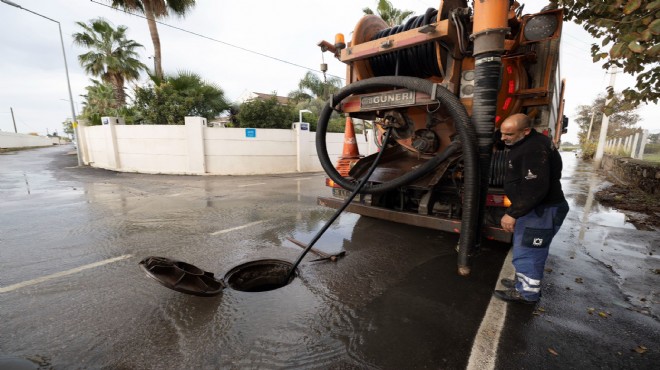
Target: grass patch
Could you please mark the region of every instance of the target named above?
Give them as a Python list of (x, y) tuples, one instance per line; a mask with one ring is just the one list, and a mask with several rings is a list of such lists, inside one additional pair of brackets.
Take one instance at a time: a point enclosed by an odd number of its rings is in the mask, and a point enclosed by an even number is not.
[(645, 161), (660, 163), (660, 153), (653, 153), (649, 154), (644, 154), (643, 159)]

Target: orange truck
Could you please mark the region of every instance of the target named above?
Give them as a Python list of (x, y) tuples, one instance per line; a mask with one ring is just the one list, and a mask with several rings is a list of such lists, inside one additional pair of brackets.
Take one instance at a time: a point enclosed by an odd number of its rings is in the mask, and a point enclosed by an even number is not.
[[(508, 0), (474, 0), (471, 8), (466, 0), (446, 0), (401, 25), (390, 27), (378, 16), (368, 15), (359, 20), (352, 33), (352, 40), (345, 42), (342, 34), (336, 35), (334, 44), (323, 40), (319, 46), (346, 64), (346, 85), (328, 101), (320, 115), (316, 135), (317, 154), (328, 176), (327, 185), (333, 188), (332, 196), (318, 198), (319, 204), (338, 209), (374, 161), (375, 155), (365, 157), (346, 152), (335, 164), (329, 157), (326, 144), (327, 125), (333, 111), (344, 114), (348, 120), (359, 119), (373, 123), (375, 141), (383, 152), (381, 160), (358, 197), (346, 209), (361, 215), (460, 234), (458, 245), (458, 271), (462, 276), (470, 273), (469, 256), (478, 249), (483, 238), (509, 243), (512, 235), (501, 229), (499, 221), (509, 203), (502, 189), (507, 149), (502, 145), (497, 131), (501, 122), (511, 114), (524, 113), (531, 117), (533, 128), (553, 138), (558, 146), (562, 133), (566, 132), (567, 120), (563, 113), (564, 81), (560, 80), (559, 57), (563, 11), (549, 6), (534, 14), (523, 14), (524, 5)], [(385, 130), (391, 131), (389, 142), (382, 143)], [(347, 137), (352, 134), (352, 125), (347, 125)]]

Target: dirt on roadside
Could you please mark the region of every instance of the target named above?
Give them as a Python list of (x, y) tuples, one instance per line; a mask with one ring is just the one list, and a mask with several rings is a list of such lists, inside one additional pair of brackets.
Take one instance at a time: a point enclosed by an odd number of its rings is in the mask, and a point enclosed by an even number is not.
[[(660, 196), (648, 194), (637, 187), (616, 183), (595, 193), (595, 198), (602, 204), (620, 210), (625, 213), (628, 220), (640, 230), (660, 230)], [(608, 180), (613, 181), (610, 177)]]

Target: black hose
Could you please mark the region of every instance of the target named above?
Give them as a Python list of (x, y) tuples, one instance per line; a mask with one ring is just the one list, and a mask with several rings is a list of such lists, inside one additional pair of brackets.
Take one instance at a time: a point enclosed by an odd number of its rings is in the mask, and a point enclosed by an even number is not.
[[(498, 54), (492, 54), (486, 53), (476, 57), (475, 64), (475, 84), (472, 115), (471, 120), (477, 134), (480, 161), (480, 187), (481, 191), (479, 199), (478, 224), (477, 241), (481, 240), (481, 235), (484, 216), (487, 193), (489, 184), (491, 161), (493, 146), (493, 136), (495, 125), (495, 119), (497, 107), (497, 98), (500, 85), (501, 64), (501, 60)], [(467, 260), (467, 255), (459, 259)]]
[[(316, 141), (317, 154), (321, 164), (327, 174), (335, 183), (348, 190), (355, 190), (355, 181), (349, 181), (339, 174), (332, 163), (327, 152), (326, 135), (329, 118), (335, 106), (344, 99), (350, 95), (376, 89), (399, 87), (428, 94), (432, 99), (436, 99), (446, 107), (454, 123), (455, 128), (459, 135), (465, 169), (464, 184), (463, 213), (461, 223), (461, 237), (459, 243), (459, 267), (467, 265), (467, 258), (470, 247), (474, 245), (477, 227), (479, 184), (479, 174), (476, 135), (465, 108), (457, 97), (447, 89), (439, 85), (435, 85), (436, 96), (432, 96), (434, 84), (430, 81), (414, 77), (396, 76), (382, 76), (359, 81), (342, 88), (325, 106), (321, 112), (317, 126)], [(394, 180), (384, 183), (375, 185), (369, 184), (364, 188), (363, 193), (373, 193), (387, 191), (407, 184), (420, 178), (436, 168), (445, 159), (448, 148), (442, 154), (434, 157), (416, 169)]]
[[(383, 148), (377, 155), (374, 161), (364, 177), (345, 202), (333, 215), (312, 239), (293, 265), (286, 277), (286, 282), (290, 281), (297, 267), (301, 262), (304, 257), (338, 217), (348, 206), (366, 183), (375, 170), (385, 150)], [(393, 128), (388, 128), (383, 142), (383, 147), (385, 147)]]

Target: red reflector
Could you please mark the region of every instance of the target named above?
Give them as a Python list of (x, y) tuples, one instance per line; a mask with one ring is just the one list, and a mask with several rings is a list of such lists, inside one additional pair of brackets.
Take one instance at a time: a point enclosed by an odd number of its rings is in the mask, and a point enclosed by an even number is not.
[(508, 109), (510, 104), (512, 100), (512, 98), (511, 97), (507, 97), (502, 107), (503, 110), (507, 110)]
[(495, 121), (495, 123), (498, 123), (501, 119), (501, 117), (500, 116), (496, 116)]
[(515, 92), (515, 82), (514, 80), (510, 80), (508, 83), (508, 93), (512, 94), (513, 93)]
[(513, 73), (513, 69), (512, 66), (507, 66), (507, 68), (506, 69), (508, 74), (512, 74)]

